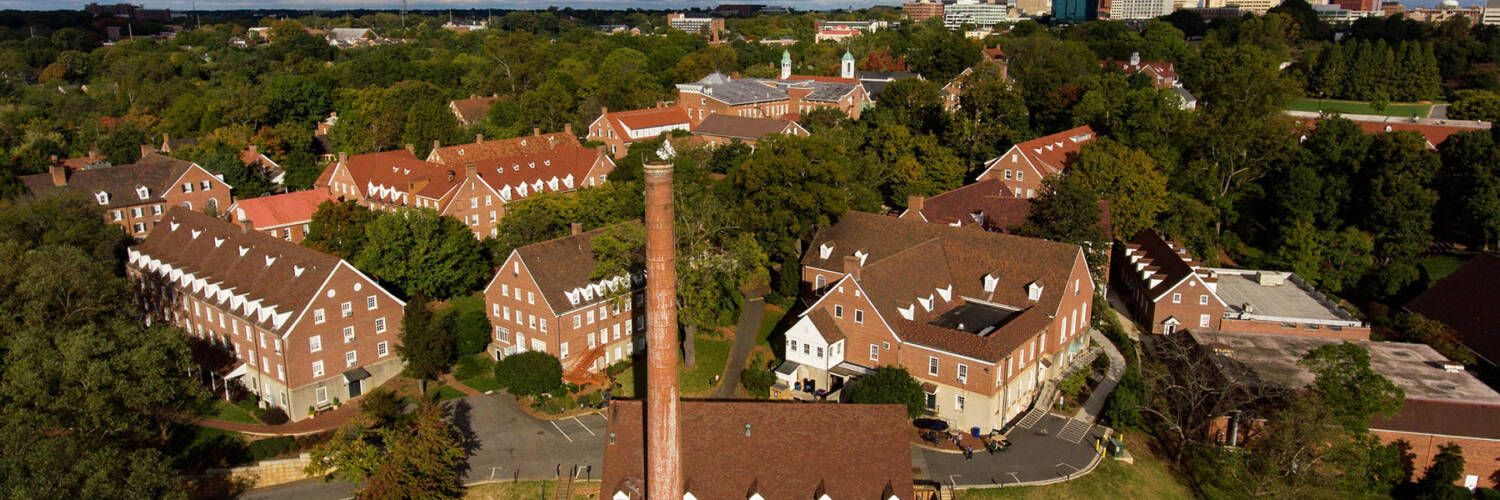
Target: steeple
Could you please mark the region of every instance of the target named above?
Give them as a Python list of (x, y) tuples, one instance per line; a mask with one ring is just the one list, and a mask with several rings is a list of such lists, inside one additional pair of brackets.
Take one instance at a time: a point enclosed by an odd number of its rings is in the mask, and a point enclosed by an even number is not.
[(788, 50), (784, 50), (783, 53), (781, 62), (780, 79), (788, 79), (791, 75), (792, 61)]
[(841, 78), (853, 79), (855, 76), (855, 59), (851, 52), (846, 51), (841, 60)]

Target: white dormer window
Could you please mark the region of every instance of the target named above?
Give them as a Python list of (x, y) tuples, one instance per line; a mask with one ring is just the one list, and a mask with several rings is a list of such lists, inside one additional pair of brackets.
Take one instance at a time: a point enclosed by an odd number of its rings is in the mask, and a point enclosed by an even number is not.
[(238, 247), (238, 252), (240, 257), (244, 257), (248, 251), (248, 247), (245, 247), (242, 246)]
[(948, 287), (936, 289), (937, 294), (941, 297), (944, 302), (948, 302), (951, 301), (952, 291), (952, 287), (951, 283)]
[(95, 194), (96, 200), (99, 205), (107, 205), (109, 202), (109, 192), (101, 191)]
[(996, 290), (998, 283), (998, 277), (991, 274), (986, 274), (983, 279), (984, 279), (983, 288), (986, 293), (992, 293)]
[(1033, 301), (1039, 301), (1043, 290), (1043, 286), (1039, 281), (1035, 281), (1027, 285), (1027, 290), (1028, 300)]
[(918, 302), (920, 303), (924, 310), (930, 312), (933, 308), (933, 297), (930, 295), (926, 297), (918, 297)]
[(832, 244), (825, 243), (819, 246), (819, 255), (820, 259), (827, 259), (830, 257), (831, 253), (834, 248)]
[(225, 241), (224, 238), (216, 238), (218, 237), (214, 238), (214, 245), (216, 248), (220, 246)]
[(854, 252), (854, 256), (859, 259), (860, 264), (862, 267), (865, 263), (865, 261), (869, 254), (866, 252), (857, 250)]
[(139, 186), (136, 190), (138, 197), (143, 200), (150, 198), (149, 188), (143, 186)]
[(898, 307), (898, 313), (905, 319), (912, 322), (914, 319), (915, 304), (904, 308)]

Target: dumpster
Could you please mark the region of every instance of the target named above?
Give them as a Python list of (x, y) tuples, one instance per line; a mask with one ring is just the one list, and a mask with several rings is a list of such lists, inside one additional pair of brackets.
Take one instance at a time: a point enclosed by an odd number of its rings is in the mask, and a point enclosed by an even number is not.
[(971, 436), (975, 438), (979, 438), (981, 435), (981, 431), (980, 427), (971, 427)]

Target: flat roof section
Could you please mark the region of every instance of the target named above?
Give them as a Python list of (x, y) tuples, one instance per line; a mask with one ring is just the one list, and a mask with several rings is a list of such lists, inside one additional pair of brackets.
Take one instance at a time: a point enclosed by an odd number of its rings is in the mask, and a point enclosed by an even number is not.
[[(1370, 355), (1372, 368), (1405, 391), (1407, 398), (1412, 399), (1479, 404), (1500, 404), (1500, 394), (1466, 371), (1447, 372), (1442, 365), (1450, 361), (1427, 345), (1410, 343), (1367, 341), (1347, 341), (1365, 347)], [(1210, 348), (1219, 362), (1229, 361), (1251, 370), (1263, 381), (1291, 388), (1301, 388), (1313, 383), (1313, 373), (1297, 363), (1309, 352), (1323, 345), (1344, 342), (1338, 339), (1253, 333), (1240, 333), (1211, 330), (1189, 330), (1188, 334), (1200, 345)]]
[[(1291, 279), (1291, 274), (1271, 271), (1246, 271), (1214, 269), (1218, 277), (1217, 293), (1232, 311), (1263, 316), (1341, 321), (1351, 320), (1347, 313), (1340, 310), (1325, 298), (1321, 300), (1313, 295), (1315, 291), (1305, 288)], [(1272, 277), (1264, 285), (1259, 278), (1261, 273), (1281, 275), (1280, 279)], [(1245, 311), (1245, 303), (1250, 305), (1251, 311)]]
[(998, 329), (1020, 312), (972, 303), (966, 303), (951, 310), (932, 320), (931, 324), (946, 328), (980, 335), (984, 335)]

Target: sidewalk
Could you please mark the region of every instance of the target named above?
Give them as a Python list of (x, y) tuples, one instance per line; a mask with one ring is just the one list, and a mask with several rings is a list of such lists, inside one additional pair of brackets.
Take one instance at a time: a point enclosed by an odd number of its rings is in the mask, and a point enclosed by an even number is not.
[(764, 313), (764, 300), (760, 297), (752, 297), (745, 301), (736, 327), (733, 347), (719, 384), (712, 393), (713, 399), (733, 399), (740, 384), (741, 374), (746, 365), (750, 351), (754, 348)]
[(274, 426), (262, 424), (251, 424), (223, 421), (205, 418), (188, 418), (181, 420), (185, 423), (257, 436), (298, 436), (318, 433), (336, 429), (359, 412), (360, 401), (353, 401), (337, 408), (300, 421)]
[(1109, 361), (1109, 366), (1105, 377), (1095, 389), (1083, 406), (1072, 418), (1091, 424), (1095, 423), (1109, 395), (1118, 384), (1124, 373), (1126, 364), (1122, 355), (1115, 345), (1097, 329), (1089, 328), (1089, 337), (1101, 346)]

